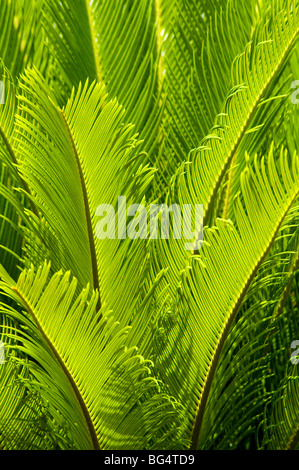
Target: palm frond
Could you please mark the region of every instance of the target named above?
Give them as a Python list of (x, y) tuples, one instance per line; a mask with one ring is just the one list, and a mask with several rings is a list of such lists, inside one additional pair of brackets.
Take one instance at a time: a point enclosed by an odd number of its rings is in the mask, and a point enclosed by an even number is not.
[[(6, 335), (14, 341), (16, 350), (24, 352), (31, 360), (30, 369), (37, 382), (37, 389), (49, 405), (53, 414), (59, 421), (71, 423), (72, 445), (79, 449), (120, 448), (140, 446), (140, 432), (145, 438), (143, 446), (149, 445), (155, 432), (161, 432), (159, 420), (167, 422), (175, 417), (175, 402), (162, 393), (159, 398), (159, 384), (155, 379), (150, 377), (150, 364), (137, 354), (135, 347), (125, 348), (125, 337), (129, 332), (128, 328), (122, 328), (109, 312), (103, 312), (99, 320), (99, 314), (95, 315), (98, 293), (90, 292), (88, 287), (76, 298), (77, 280), (70, 278), (70, 273), (57, 273), (49, 280), (50, 265), (46, 264), (37, 270), (23, 271), (17, 283), (12, 285), (11, 280), (2, 269), (2, 276), (4, 280), (0, 285), (6, 294), (21, 305), (23, 312), (1, 305), (1, 312), (17, 321), (23, 327)], [(143, 408), (150, 407), (146, 400), (158, 402), (159, 430), (145, 428), (143, 433)], [(136, 437), (135, 445), (132, 431), (135, 427)], [(16, 339), (21, 345), (15, 344)]]
[[(225, 344), (210, 392), (200, 440), (200, 448), (227, 449), (234, 449), (246, 445), (251, 446), (257, 440), (261, 440), (260, 433), (262, 427), (257, 424), (263, 419), (265, 407), (272, 402), (274, 392), (279, 386), (279, 380), (285, 377), (285, 366), (288, 360), (285, 353), (280, 358), (282, 349), (297, 336), (294, 331), (287, 335), (287, 328), (281, 326), (282, 317), (285, 323), (292, 324), (290, 310), (283, 307), (295, 282), (296, 262), (295, 264), (297, 242), (292, 221), (292, 211), (291, 209), (269, 254), (263, 263), (250, 287)], [(279, 336), (283, 337), (282, 342), (278, 340)], [(232, 403), (238, 403), (236, 409)]]
[[(173, 313), (175, 320), (173, 327), (173, 318), (169, 319), (168, 345), (161, 349), (158, 361), (162, 361), (163, 380), (169, 384), (171, 392), (186, 404), (189, 418), (185, 420), (186, 432), (191, 435), (192, 448), (197, 448), (203, 418), (207, 400), (212, 382), (222, 349), (235, 317), (241, 306), (249, 287), (272, 245), (282, 223), (298, 194), (298, 157), (294, 154), (289, 168), (287, 153), (281, 149), (279, 167), (287, 181), (283, 187), (274, 163), (273, 148), (267, 159), (267, 164), (264, 159), (260, 169), (256, 158), (254, 170), (248, 167), (242, 176), (241, 184), (242, 193), (235, 197), (235, 225), (230, 221), (217, 219), (215, 227), (204, 230), (204, 243), (199, 256), (191, 259), (190, 266), (182, 274), (177, 296), (177, 305)], [(180, 365), (185, 362), (183, 358), (191, 356), (196, 359), (189, 365), (187, 377)], [(180, 351), (176, 353), (176, 363), (169, 363), (178, 340), (180, 344)], [(213, 294), (217, 289), (217, 298)]]
[[(63, 251), (66, 260), (65, 269), (70, 269), (77, 277), (81, 288), (89, 282), (96, 289), (100, 288), (101, 302), (116, 308), (115, 287), (119, 283), (111, 264), (114, 257), (116, 265), (120, 265), (131, 241), (99, 240), (96, 236), (96, 210), (99, 204), (112, 204), (116, 209), (119, 195), (126, 194), (129, 202), (133, 197), (142, 201), (145, 188), (152, 176), (152, 170), (146, 165), (140, 165), (142, 153), (138, 154), (138, 144), (131, 125), (123, 125), (124, 111), (117, 101), (107, 102), (104, 86), (97, 84), (86, 84), (73, 93), (66, 107), (62, 110), (54, 103), (54, 99), (40, 75), (35, 72), (28, 72), (23, 84), (24, 95), (20, 98), (21, 110), (17, 123), (18, 131), (17, 143), (21, 174), (34, 193), (33, 199), (52, 234), (51, 243), (47, 248), (55, 260), (55, 253)], [(136, 254), (142, 264), (146, 251), (146, 245), (137, 243), (139, 249)], [(85, 126), (87, 115), (89, 120), (89, 127)], [(35, 122), (35, 128), (30, 124), (33, 118)], [(132, 253), (137, 249), (131, 244)], [(128, 292), (128, 299), (132, 296), (132, 292)], [(46, 108), (42, 101), (48, 102)], [(58, 271), (59, 266), (52, 267)], [(132, 271), (126, 274), (132, 276)]]
[(298, 146), (298, 60), (299, 0), (173, 0), (31, 0), (3, 0), (0, 15), (0, 341), (0, 363), (5, 349), (5, 362), (0, 365), (0, 449), (289, 449), (298, 448), (298, 372), (289, 359), (298, 338), (298, 193), (299, 169)]
[(0, 42), (1, 58), (9, 69), (13, 77), (17, 77), (23, 72), (26, 67), (34, 64), (44, 71), (47, 66), (47, 54), (44, 45), (44, 32), (41, 26), (42, 6), (43, 0), (33, 0), (29, 3), (25, 0), (14, 0), (16, 1), (3, 2), (0, 14)]
[(273, 401), (269, 407), (271, 406), (271, 415), (269, 421), (266, 421), (266, 436), (263, 445), (272, 450), (295, 450), (298, 448), (299, 438), (298, 406), (298, 386), (299, 382), (298, 377), (298, 366), (293, 366), (291, 370), (287, 373), (285, 378), (281, 383), (275, 394)]

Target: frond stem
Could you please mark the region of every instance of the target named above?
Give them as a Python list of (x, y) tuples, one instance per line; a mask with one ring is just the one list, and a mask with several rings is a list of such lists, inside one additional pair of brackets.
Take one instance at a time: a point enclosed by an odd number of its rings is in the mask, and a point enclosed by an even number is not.
[(296, 450), (297, 447), (299, 443), (299, 426), (295, 431), (290, 440), (286, 448), (286, 450)]
[(81, 163), (73, 137), (67, 121), (63, 111), (60, 110), (61, 117), (67, 130), (75, 158), (79, 174), (84, 203), (87, 228), (89, 243), (91, 258), (92, 269), (93, 279), (93, 289), (99, 291), (99, 299), (97, 309), (100, 310), (101, 306), (100, 287), (99, 282), (98, 267), (97, 260), (92, 223), (87, 190), (85, 180)]
[(103, 83), (103, 76), (100, 63), (98, 50), (97, 45), (95, 27), (94, 29), (94, 24), (90, 2), (90, 0), (85, 0), (88, 19), (89, 23), (91, 39), (93, 51), (94, 62), (97, 80), (99, 83)]
[[(12, 147), (5, 133), (1, 127), (0, 125), (0, 136), (2, 139), (6, 148), (11, 159), (12, 164), (16, 166), (18, 165), (18, 162)], [(16, 177), (19, 179), (26, 193), (30, 196), (32, 195), (31, 191), (28, 184), (27, 183), (19, 174), (17, 170), (15, 170)], [(29, 201), (31, 208), (32, 212), (39, 218), (39, 214), (38, 210), (33, 202), (31, 197), (29, 197)]]
[(160, 94), (162, 88), (163, 74), (163, 65), (162, 46), (163, 42), (162, 33), (162, 19), (161, 0), (155, 0), (155, 11), (156, 15), (157, 33), (157, 44), (158, 66), (158, 93)]

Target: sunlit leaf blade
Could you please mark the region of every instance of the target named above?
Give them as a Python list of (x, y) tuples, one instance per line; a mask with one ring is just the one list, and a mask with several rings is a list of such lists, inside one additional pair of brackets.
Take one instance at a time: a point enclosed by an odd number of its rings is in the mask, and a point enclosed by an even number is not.
[[(17, 283), (11, 286), (7, 283), (8, 279), (2, 272), (2, 277), (7, 279), (1, 286), (8, 296), (20, 303), (25, 312), (21, 313), (14, 308), (2, 307), (2, 312), (10, 315), (22, 325), (23, 329), (9, 335), (15, 340), (21, 340), (21, 346), (15, 345), (16, 349), (24, 352), (35, 361), (30, 364), (31, 373), (37, 380), (36, 388), (49, 404), (51, 412), (70, 424), (72, 444), (76, 449), (101, 448), (124, 448), (140, 446), (140, 435), (144, 436), (143, 446), (150, 445), (152, 436), (162, 431), (160, 420), (175, 419), (175, 403), (163, 393), (159, 396), (159, 384), (150, 374), (151, 364), (135, 353), (137, 348), (125, 348), (125, 338), (129, 332), (129, 328), (122, 328), (109, 312), (103, 313), (102, 318), (95, 314), (98, 295), (87, 288), (76, 299), (75, 295), (77, 284), (76, 278), (71, 279), (69, 273), (64, 274), (60, 272), (48, 279), (50, 266), (46, 264), (37, 271), (33, 269), (22, 273)], [(156, 425), (160, 427), (148, 429), (142, 413), (149, 412), (154, 419), (155, 410), (150, 407), (151, 400), (159, 404), (156, 413), (160, 413)], [(173, 434), (177, 430), (173, 426)]]

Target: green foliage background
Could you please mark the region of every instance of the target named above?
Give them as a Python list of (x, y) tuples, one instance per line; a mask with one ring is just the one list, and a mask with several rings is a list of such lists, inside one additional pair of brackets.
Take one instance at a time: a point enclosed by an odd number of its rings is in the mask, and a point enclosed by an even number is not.
[[(299, 0), (2, 0), (0, 11), (0, 76), (5, 88), (5, 103), (0, 107), (0, 338), (5, 344), (6, 362), (0, 366), (0, 449), (297, 449), (299, 444), (299, 389), (298, 366), (291, 361), (291, 343), (299, 338), (298, 315), (299, 290), (298, 277), (299, 106), (291, 100), (293, 82), (299, 79)], [(99, 240), (95, 235), (97, 205), (110, 202), (116, 209), (119, 195), (125, 195), (128, 203), (202, 204), (204, 212), (204, 242), (199, 252), (186, 252), (183, 240)]]

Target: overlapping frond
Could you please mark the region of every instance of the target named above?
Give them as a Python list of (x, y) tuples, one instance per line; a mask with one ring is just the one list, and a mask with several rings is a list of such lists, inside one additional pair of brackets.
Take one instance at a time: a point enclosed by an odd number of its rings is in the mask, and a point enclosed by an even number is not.
[[(105, 88), (99, 84), (86, 84), (73, 93), (65, 109), (61, 109), (54, 103), (54, 99), (41, 77), (35, 72), (28, 72), (22, 86), (24, 93), (20, 98), (21, 112), (18, 118), (18, 134), (17, 141), (21, 173), (34, 193), (33, 200), (44, 218), (51, 235), (47, 247), (53, 260), (58, 259), (54, 269), (59, 270), (59, 263), (63, 262), (63, 267), (75, 273), (81, 287), (90, 282), (96, 289), (100, 288), (101, 302), (118, 311), (120, 307), (115, 296), (116, 289), (120, 286), (120, 278), (127, 291), (122, 300), (123, 312), (134, 294), (130, 289), (138, 292), (139, 280), (134, 264), (129, 264), (135, 256), (141, 268), (145, 261), (146, 243), (131, 244), (131, 240), (108, 240), (99, 240), (96, 235), (96, 208), (102, 204), (110, 204), (117, 212), (118, 196), (127, 196), (128, 202), (134, 198), (134, 202), (141, 203), (145, 189), (152, 176), (152, 170), (145, 164), (141, 164), (142, 153), (138, 153), (138, 143), (134, 135), (132, 126), (123, 124), (124, 110), (116, 101), (106, 102)], [(136, 277), (135, 283), (127, 283), (123, 280), (125, 276), (129, 278)], [(43, 234), (37, 222), (35, 232), (37, 237)], [(63, 251), (64, 261), (56, 256)], [(43, 245), (47, 241), (43, 238), (39, 244)], [(30, 126), (33, 119), (36, 126)], [(37, 244), (36, 251), (40, 249)]]
[(279, 383), (285, 376), (286, 366), (289, 361), (288, 353), (280, 353), (287, 350), (293, 339), (297, 337), (296, 331), (289, 331), (283, 324), (291, 325), (297, 321), (289, 308), (285, 309), (285, 303), (294, 287), (296, 272), (296, 259), (298, 243), (295, 226), (292, 222), (297, 211), (292, 208), (287, 216), (269, 255), (263, 263), (250, 287), (225, 344), (210, 392), (200, 440), (200, 447), (207, 449), (221, 449), (250, 448), (257, 440), (261, 440), (261, 428), (258, 423), (263, 419), (265, 408), (273, 399), (273, 392), (279, 388)]
[[(32, 0), (6, 0), (0, 12), (0, 84), (0, 320), (0, 339), (5, 342), (7, 360), (0, 370), (0, 448), (125, 449), (297, 448), (298, 444), (298, 370), (290, 366), (290, 343), (298, 338), (298, 112), (293, 92), (298, 73), (299, 0), (202, 0), (84, 0), (72, 1)], [(142, 203), (149, 222), (150, 203), (177, 204), (181, 209), (203, 204), (203, 245), (199, 228), (192, 245), (174, 235), (174, 211), (170, 216), (170, 236), (151, 240), (149, 226), (141, 236), (129, 237), (127, 206)], [(99, 231), (110, 209), (115, 213), (111, 230)]]
[[(41, 401), (39, 395), (36, 391), (30, 391), (26, 386), (30, 372), (25, 363), (21, 364), (19, 359), (14, 363), (12, 359), (6, 362), (5, 367), (1, 366), (0, 376), (1, 388), (0, 401), (1, 405), (0, 416), (0, 427), (1, 431), (0, 444), (0, 450), (7, 450), (13, 449), (24, 450), (38, 450), (46, 448), (51, 449), (63, 448), (63, 434), (59, 435), (61, 431), (58, 426), (55, 428), (52, 417), (47, 414), (46, 408)], [(5, 339), (7, 342), (7, 337), (5, 334)]]
[(22, 184), (15, 167), (16, 161), (16, 156), (13, 147), (13, 142), (14, 126), (16, 106), (16, 96), (15, 87), (11, 76), (0, 60), (1, 93), (0, 116), (0, 192), (1, 196), (0, 201), (0, 248), (1, 262), (12, 275), (17, 275), (16, 265), (21, 254), (21, 246), (22, 236), (19, 232), (19, 219), (22, 213), (23, 205), (23, 198), (16, 194), (13, 187)]
[(69, 0), (64, 0), (58, 4), (45, 0), (44, 5), (44, 25), (49, 41), (49, 48), (54, 59), (51, 75), (53, 76), (52, 84), (55, 88), (56, 96), (60, 96), (59, 103), (64, 104), (73, 87), (77, 87), (80, 81), (84, 83), (87, 79), (104, 84), (111, 98), (117, 97), (118, 102), (126, 108), (128, 122), (133, 122), (144, 140), (145, 149), (151, 153), (155, 153), (158, 140), (158, 132), (161, 115), (161, 89), (163, 84), (159, 82), (160, 38), (160, 24), (156, 20), (160, 13), (159, 2), (141, 0), (109, 1), (95, 0), (91, 2), (84, 0), (77, 1), (75, 9)]
[(273, 450), (294, 450), (298, 449), (299, 439), (299, 429), (298, 410), (299, 406), (298, 402), (299, 392), (299, 385), (298, 366), (293, 366), (291, 370), (289, 370), (276, 392), (272, 402), (270, 411), (271, 413), (269, 421), (266, 424), (266, 436), (263, 445), (267, 448)]
[[(208, 228), (204, 231), (204, 243), (199, 256), (192, 259), (189, 268), (182, 274), (181, 285), (178, 291), (178, 304), (169, 323), (176, 321), (173, 327), (169, 326), (168, 339), (169, 346), (161, 350), (160, 360), (164, 361), (164, 380), (169, 383), (171, 392), (176, 394), (186, 405), (189, 417), (186, 426), (190, 433), (193, 448), (197, 447), (207, 399), (220, 354), (235, 317), (241, 305), (250, 284), (274, 241), (280, 226), (298, 194), (298, 159), (295, 153), (289, 167), (287, 153), (282, 150), (280, 154), (279, 167), (283, 174), (283, 182), (275, 168), (273, 148), (266, 160), (263, 160), (260, 169), (256, 159), (254, 168), (248, 167), (242, 176), (241, 184), (242, 192), (235, 199), (235, 214), (236, 226), (229, 221), (217, 219), (216, 227)], [(189, 364), (187, 376), (180, 365), (187, 356), (195, 359)], [(176, 351), (176, 362), (169, 363), (169, 358), (173, 355), (174, 347)], [(179, 352), (175, 346), (179, 340), (180, 346)]]
[[(162, 438), (163, 424), (174, 425), (176, 413), (175, 402), (164, 394), (159, 394), (159, 383), (150, 374), (151, 364), (138, 355), (135, 347), (125, 348), (125, 338), (129, 332), (129, 328), (123, 328), (108, 311), (103, 311), (100, 320), (96, 310), (98, 294), (86, 289), (76, 298), (77, 280), (70, 278), (70, 273), (59, 272), (49, 279), (50, 266), (46, 264), (36, 271), (32, 269), (23, 272), (15, 285), (2, 269), (1, 275), (4, 280), (0, 286), (11, 299), (18, 302), (23, 310), (22, 313), (14, 307), (1, 306), (1, 312), (18, 321), (20, 326), (17, 331), (6, 332), (7, 336), (12, 339), (15, 349), (26, 353), (31, 361), (30, 370), (37, 382), (35, 386), (60, 424), (69, 422), (71, 444), (76, 448), (129, 448), (150, 446), (155, 433)], [(152, 425), (155, 421), (158, 428), (148, 428), (143, 421), (143, 414), (146, 410), (150, 414)], [(159, 406), (155, 412), (152, 401)], [(154, 419), (154, 413), (159, 413), (159, 419)], [(140, 435), (145, 437), (142, 445), (140, 439)], [(172, 431), (175, 435), (176, 429), (175, 425)]]
[(280, 8), (280, 2), (273, 2), (270, 20), (271, 26), (260, 27), (260, 31), (253, 39), (244, 52), (236, 61), (233, 71), (233, 90), (227, 98), (225, 107), (214, 122), (214, 127), (210, 133), (200, 144), (200, 148), (190, 154), (191, 165), (186, 165), (186, 192), (181, 188), (185, 200), (200, 201), (204, 206), (204, 221), (208, 222), (211, 215), (213, 204), (222, 179), (238, 148), (244, 136), (251, 126), (252, 120), (257, 109), (266, 92), (279, 73), (295, 43), (299, 33), (299, 6), (296, 1), (293, 7), (289, 6), (287, 13)]
[[(176, 170), (169, 186), (166, 198), (169, 203), (179, 203), (181, 207), (185, 204), (203, 204), (203, 225), (212, 225), (216, 215), (222, 217), (221, 207), (219, 200), (228, 170), (239, 151), (244, 139), (249, 147), (249, 136), (255, 140), (254, 133), (246, 134), (251, 129), (252, 121), (259, 112), (259, 107), (264, 97), (278, 79), (281, 70), (285, 65), (298, 36), (299, 28), (298, 17), (298, 4), (289, 7), (288, 14), (281, 7), (280, 2), (273, 2), (272, 8), (267, 13), (269, 20), (266, 25), (260, 24), (252, 40), (247, 46), (243, 54), (236, 58), (232, 71), (232, 87), (209, 132), (196, 148), (191, 151), (183, 164)], [(159, 255), (156, 259), (157, 266), (161, 268), (169, 267), (167, 275), (169, 284), (174, 287), (178, 284), (179, 272), (188, 265), (189, 254), (180, 243), (170, 241), (168, 245), (164, 243), (159, 249)], [(273, 110), (269, 106), (268, 110), (270, 118)], [(230, 196), (231, 202), (238, 190)], [(246, 161), (246, 155), (242, 155), (242, 159)]]
[(26, 67), (34, 64), (44, 71), (47, 66), (47, 55), (44, 43), (44, 32), (41, 25), (42, 9), (43, 0), (33, 0), (29, 2), (25, 0), (15, 0), (2, 2), (0, 14), (0, 43), (1, 59), (5, 62), (6, 66), (10, 71), (13, 77), (17, 77)]

